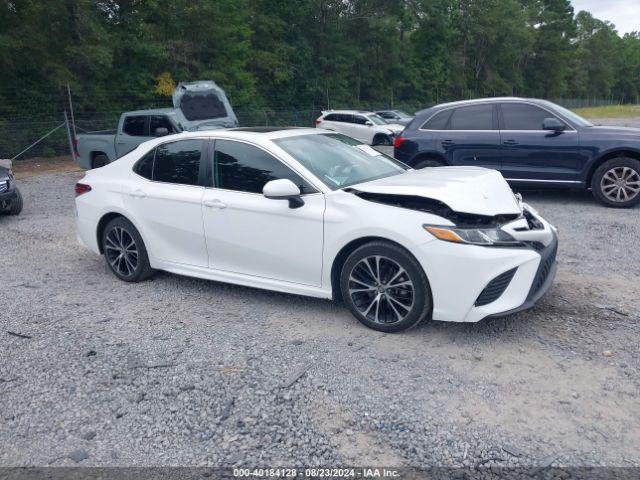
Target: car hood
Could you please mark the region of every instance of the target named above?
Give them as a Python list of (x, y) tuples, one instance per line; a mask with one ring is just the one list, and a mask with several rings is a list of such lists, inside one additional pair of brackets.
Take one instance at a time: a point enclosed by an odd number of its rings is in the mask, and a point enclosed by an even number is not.
[(438, 167), (418, 170), (410, 170), (402, 174), (354, 185), (350, 188), (363, 192), (388, 195), (416, 196), (440, 201), (456, 212), (467, 213), (488, 216), (508, 214), (522, 214), (522, 206), (499, 171), (477, 167)]
[(636, 137), (636, 138), (640, 137), (640, 128), (627, 127), (613, 126), (601, 126), (597, 125), (592, 127), (587, 127), (582, 131), (589, 133), (594, 133), (606, 135), (627, 136)]
[(406, 126), (394, 123), (392, 124), (387, 124), (380, 127), (385, 128), (392, 131), (393, 133), (397, 134), (401, 132), (406, 128), (404, 127)]

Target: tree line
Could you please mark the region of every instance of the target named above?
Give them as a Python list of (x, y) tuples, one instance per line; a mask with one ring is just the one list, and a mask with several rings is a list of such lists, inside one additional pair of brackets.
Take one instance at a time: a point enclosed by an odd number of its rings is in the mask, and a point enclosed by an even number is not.
[(568, 0), (78, 0), (3, 0), (0, 9), (0, 120), (59, 108), (69, 83), (78, 112), (113, 112), (169, 103), (166, 97), (177, 81), (213, 79), (225, 89), (235, 108), (308, 108), (358, 106), (424, 105), (446, 100), (481, 96), (512, 95), (548, 98), (594, 98), (637, 103), (640, 92), (640, 33), (618, 35), (613, 24), (596, 19), (586, 11), (576, 13)]

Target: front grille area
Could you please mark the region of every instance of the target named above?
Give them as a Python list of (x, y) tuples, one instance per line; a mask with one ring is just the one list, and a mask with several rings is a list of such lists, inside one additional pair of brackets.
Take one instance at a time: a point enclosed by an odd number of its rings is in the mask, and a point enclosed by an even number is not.
[(554, 242), (549, 251), (545, 253), (542, 259), (530, 291), (529, 296), (530, 297), (534, 296), (544, 284), (548, 276), (551, 271), (556, 258), (557, 250), (557, 241)]
[(8, 189), (8, 181), (0, 181), (0, 193), (6, 192)]
[(517, 268), (514, 268), (496, 277), (492, 280), (489, 283), (480, 294), (475, 302), (475, 306), (484, 306), (498, 299), (504, 292), (508, 286), (516, 272)]

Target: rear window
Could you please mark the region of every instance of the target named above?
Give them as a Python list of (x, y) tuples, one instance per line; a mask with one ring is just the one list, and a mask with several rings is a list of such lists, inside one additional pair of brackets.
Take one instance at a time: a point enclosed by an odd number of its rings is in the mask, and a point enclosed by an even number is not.
[(146, 121), (147, 116), (129, 116), (125, 118), (123, 128), (123, 132), (131, 136), (146, 136), (146, 131), (145, 127)]
[(437, 113), (424, 123), (421, 128), (427, 130), (445, 130), (452, 112), (451, 110), (446, 110)]

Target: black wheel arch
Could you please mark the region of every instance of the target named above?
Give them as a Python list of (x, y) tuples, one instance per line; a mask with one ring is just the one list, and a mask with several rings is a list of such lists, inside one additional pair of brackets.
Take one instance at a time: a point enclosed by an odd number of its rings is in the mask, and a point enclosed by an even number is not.
[(592, 181), (593, 176), (598, 167), (607, 161), (612, 159), (622, 157), (626, 157), (634, 159), (640, 161), (640, 151), (629, 149), (618, 149), (611, 151), (607, 152), (592, 162), (587, 172), (587, 174), (584, 180), (585, 184), (585, 188), (590, 188)]
[(103, 215), (100, 219), (97, 226), (96, 231), (96, 235), (98, 247), (101, 254), (104, 254), (104, 251), (102, 243), (102, 239), (104, 230), (110, 221), (116, 218), (121, 217), (132, 223), (135, 226), (134, 222), (133, 222), (123, 214), (116, 212), (110, 212)]
[(436, 160), (443, 163), (443, 165), (448, 165), (448, 163), (445, 156), (441, 153), (433, 151), (427, 151), (429, 152), (422, 151), (413, 156), (408, 162), (409, 166), (413, 167), (422, 161), (427, 160)]

